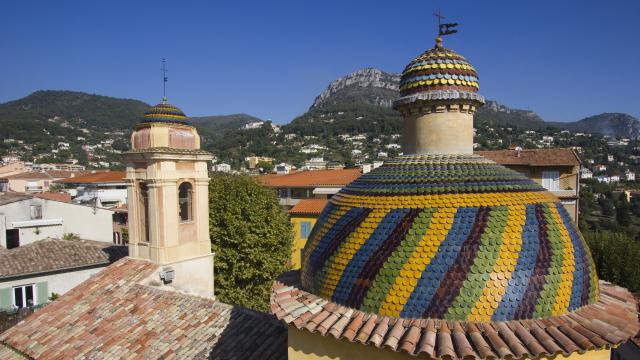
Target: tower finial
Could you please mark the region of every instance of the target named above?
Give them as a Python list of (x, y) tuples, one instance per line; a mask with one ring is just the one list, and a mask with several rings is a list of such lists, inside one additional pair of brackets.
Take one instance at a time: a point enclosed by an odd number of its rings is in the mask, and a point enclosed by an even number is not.
[(458, 32), (454, 29), (459, 23), (442, 23), (442, 21), (445, 17), (441, 13), (440, 9), (437, 11), (439, 12), (432, 14), (438, 18), (438, 35), (436, 39), (436, 48), (442, 48), (442, 36), (453, 34)]
[(164, 57), (162, 60), (162, 66), (161, 70), (163, 75), (163, 96), (162, 101), (163, 103), (167, 103), (166, 92), (166, 84), (168, 80), (167, 73), (168, 70), (166, 68), (166, 60)]

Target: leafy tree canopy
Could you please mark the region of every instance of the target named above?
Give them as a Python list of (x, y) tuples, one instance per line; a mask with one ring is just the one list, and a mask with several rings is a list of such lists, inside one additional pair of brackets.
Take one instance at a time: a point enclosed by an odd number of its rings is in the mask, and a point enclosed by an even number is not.
[(589, 246), (595, 262), (598, 274), (600, 278), (625, 287), (633, 291), (640, 291), (640, 266), (637, 265), (637, 259), (640, 258), (640, 244), (630, 236), (624, 233), (601, 232), (585, 233), (585, 238)]
[(261, 169), (263, 170), (261, 171), (265, 173), (269, 173), (273, 170), (274, 166), (272, 163), (264, 161), (260, 161), (256, 164), (256, 168)]
[(210, 228), (210, 236), (212, 243), (212, 250), (215, 254), (215, 294), (221, 301), (235, 304), (267, 312), (269, 306), (269, 299), (272, 283), (277, 276), (288, 269), (293, 237), (292, 228), (286, 213), (280, 209), (275, 193), (246, 176), (213, 175), (209, 186)]

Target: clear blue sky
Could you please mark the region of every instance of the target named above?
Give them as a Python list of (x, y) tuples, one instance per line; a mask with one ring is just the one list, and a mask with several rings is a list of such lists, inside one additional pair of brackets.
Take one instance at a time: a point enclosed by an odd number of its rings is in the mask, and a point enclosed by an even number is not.
[(0, 17), (0, 102), (16, 99), (40, 89), (63, 89), (139, 99), (154, 104), (161, 99), (160, 58), (167, 57), (169, 72), (168, 97), (191, 116), (244, 112), (283, 123), (304, 112), (330, 81), (363, 67), (374, 67), (390, 72), (400, 72), (408, 61), (432, 45), (437, 21), (431, 14), (439, 7), (450, 20), (460, 22), (459, 33), (445, 39), (445, 45), (466, 56), (480, 73), (480, 93), (509, 106), (532, 109), (549, 121), (575, 120), (601, 112), (624, 112), (640, 117), (640, 29), (637, 20), (640, 15), (640, 0), (618, 1), (459, 1), (429, 0), (363, 1), (171, 1), (25, 1), (4, 1)]

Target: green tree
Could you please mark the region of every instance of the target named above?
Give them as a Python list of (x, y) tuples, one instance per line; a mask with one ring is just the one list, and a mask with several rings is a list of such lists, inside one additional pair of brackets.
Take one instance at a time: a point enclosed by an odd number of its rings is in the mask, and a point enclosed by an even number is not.
[(614, 213), (614, 205), (613, 201), (609, 198), (605, 197), (602, 197), (598, 199), (598, 201), (602, 215), (607, 216), (612, 216)]
[(630, 209), (633, 214), (640, 217), (640, 197), (636, 196), (633, 196), (630, 203)]
[(212, 243), (212, 249), (215, 254), (215, 294), (222, 301), (240, 305), (258, 310), (265, 311), (269, 309), (269, 299), (272, 283), (277, 276), (288, 269), (288, 262), (290, 258), (293, 235), (292, 228), (287, 215), (279, 206), (275, 193), (246, 176), (214, 175), (211, 179), (209, 190), (210, 224), (210, 236)]
[(588, 244), (595, 262), (598, 274), (600, 278), (628, 288), (633, 291), (640, 291), (640, 267), (637, 263), (637, 259), (640, 258), (640, 244), (625, 233), (603, 232), (595, 232), (593, 233), (585, 233), (585, 238)]
[(588, 189), (583, 190), (585, 191), (580, 191), (580, 195), (579, 204), (581, 214), (591, 214), (597, 206), (596, 203), (596, 198), (594, 194)]
[(631, 222), (630, 209), (625, 192), (622, 192), (619, 197), (616, 207), (616, 220), (620, 226), (625, 227), (629, 226)]
[(272, 163), (264, 161), (260, 161), (256, 164), (256, 168), (261, 169), (262, 172), (265, 173), (269, 173), (273, 170), (274, 166)]

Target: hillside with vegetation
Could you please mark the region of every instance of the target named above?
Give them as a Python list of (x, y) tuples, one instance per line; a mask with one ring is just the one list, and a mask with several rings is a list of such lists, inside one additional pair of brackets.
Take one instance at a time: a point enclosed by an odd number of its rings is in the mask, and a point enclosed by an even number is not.
[[(121, 167), (119, 154), (129, 148), (129, 136), (133, 127), (150, 105), (136, 99), (123, 99), (80, 92), (47, 90), (35, 92), (21, 99), (0, 104), (0, 156), (16, 155), (25, 161), (42, 162), (65, 162), (71, 160), (77, 160), (79, 164), (95, 168), (117, 168)], [(204, 144), (210, 148), (213, 140), (221, 136), (229, 129), (236, 130), (248, 123), (263, 121), (246, 113), (229, 115), (198, 117), (191, 119), (202, 135)]]
[[(244, 157), (253, 155), (274, 157), (275, 161), (300, 166), (312, 157), (322, 157), (327, 161), (351, 166), (395, 156), (399, 153), (402, 118), (391, 106), (398, 95), (399, 75), (368, 68), (335, 80), (314, 100), (308, 111), (284, 125), (277, 126), (247, 114), (197, 117), (190, 120), (199, 130), (204, 148), (214, 153), (221, 162), (228, 162), (235, 170), (244, 166)], [(138, 100), (124, 99), (67, 91), (38, 91), (22, 99), (0, 104), (0, 156), (15, 154), (27, 161), (46, 162), (77, 161), (90, 167), (120, 167), (119, 152), (127, 150), (130, 130), (149, 105)], [(604, 149), (627, 156), (632, 152), (611, 143), (611, 139), (626, 138), (632, 141), (637, 137), (640, 121), (626, 114), (602, 114), (571, 123), (547, 123), (533, 111), (509, 108), (494, 101), (488, 102), (475, 113), (476, 148), (488, 150), (519, 146), (524, 148), (578, 146), (584, 148), (584, 154), (595, 159)], [(620, 172), (629, 164), (623, 165), (610, 164), (611, 171)], [(576, 137), (576, 132), (587, 135)]]

